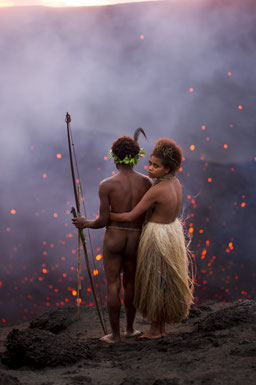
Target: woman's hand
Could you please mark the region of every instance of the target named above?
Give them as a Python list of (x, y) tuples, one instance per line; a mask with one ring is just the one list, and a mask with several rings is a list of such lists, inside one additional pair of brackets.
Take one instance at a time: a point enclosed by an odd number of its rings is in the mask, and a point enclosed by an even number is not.
[(81, 229), (83, 229), (87, 227), (87, 225), (86, 227), (88, 221), (87, 221), (86, 217), (82, 216), (83, 217), (77, 217), (72, 219), (72, 223), (74, 224), (76, 228)]

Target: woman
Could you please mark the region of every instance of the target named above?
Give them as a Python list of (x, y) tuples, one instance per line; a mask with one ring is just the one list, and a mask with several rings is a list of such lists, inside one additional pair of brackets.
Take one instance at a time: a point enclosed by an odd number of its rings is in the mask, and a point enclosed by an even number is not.
[(151, 154), (148, 169), (149, 177), (156, 178), (156, 182), (146, 193), (132, 211), (120, 214), (111, 213), (111, 220), (122, 222), (133, 221), (147, 211), (146, 219), (141, 236), (138, 252), (136, 273), (134, 305), (151, 324), (149, 330), (141, 337), (151, 339), (160, 338), (166, 335), (165, 328), (165, 323), (181, 322), (188, 315), (190, 306), (193, 301), (193, 281), (188, 274), (188, 253), (186, 248), (182, 224), (177, 217), (182, 201), (182, 189), (176, 174), (182, 162), (182, 152), (179, 146), (169, 138), (163, 138), (158, 140)]

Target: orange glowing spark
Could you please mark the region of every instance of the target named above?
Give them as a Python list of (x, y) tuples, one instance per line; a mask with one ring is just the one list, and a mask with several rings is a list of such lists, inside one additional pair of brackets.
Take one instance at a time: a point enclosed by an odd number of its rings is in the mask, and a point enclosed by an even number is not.
[(61, 154), (57, 154), (56, 156), (59, 160), (62, 156)]
[(238, 109), (241, 110), (243, 109), (243, 106), (242, 105), (238, 105)]
[(230, 72), (228, 72), (228, 76), (231, 76), (233, 74)]
[(195, 149), (195, 145), (191, 145), (190, 148), (191, 151), (194, 151)]
[(179, 169), (179, 172), (182, 172), (183, 170), (183, 168), (181, 166)]
[(189, 229), (189, 233), (191, 233), (191, 235), (194, 231), (193, 227), (190, 227)]
[(244, 203), (243, 201), (241, 204), (241, 207), (245, 207), (246, 205), (245, 201)]
[(43, 270), (42, 268), (42, 272), (45, 274), (49, 273), (48, 272), (48, 270), (44, 268)]
[(211, 183), (212, 182), (212, 178), (208, 178), (208, 182)]
[(41, 176), (45, 179), (47, 178), (47, 174), (45, 173)]
[(108, 157), (106, 156), (105, 155), (104, 160), (108, 160)]
[(100, 260), (102, 257), (101, 253), (100, 255), (99, 253), (96, 257), (96, 260)]
[(230, 241), (228, 245), (231, 250), (233, 250), (234, 249), (232, 241), (231, 243)]
[(201, 127), (202, 130), (205, 130), (206, 128), (205, 124), (204, 126), (203, 124)]
[(57, 218), (58, 217), (58, 213), (54, 213), (53, 216), (53, 217)]
[(76, 296), (77, 295), (77, 291), (75, 290), (73, 290), (72, 293), (73, 296)]
[(205, 231), (202, 229), (200, 229), (199, 232), (201, 234)]
[(224, 144), (224, 148), (227, 149), (228, 147), (228, 145), (226, 144)]
[(12, 210), (10, 211), (12, 215), (15, 215), (16, 214), (16, 210)]
[(80, 181), (79, 178), (78, 180), (77, 178), (76, 181), (79, 185)]
[(144, 39), (144, 35), (142, 33), (140, 36), (141, 41), (142, 40)]
[(93, 270), (94, 277), (95, 276), (99, 274), (99, 273), (97, 269)]
[(191, 195), (187, 195), (187, 199), (191, 199)]

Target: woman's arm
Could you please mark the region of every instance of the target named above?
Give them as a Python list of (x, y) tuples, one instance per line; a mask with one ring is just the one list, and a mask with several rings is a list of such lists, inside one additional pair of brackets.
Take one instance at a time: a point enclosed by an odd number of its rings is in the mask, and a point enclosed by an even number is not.
[(157, 201), (157, 196), (156, 189), (153, 187), (148, 190), (140, 201), (130, 212), (122, 213), (110, 213), (110, 220), (120, 222), (131, 222), (135, 220), (140, 216)]
[(105, 182), (101, 182), (99, 186), (99, 195), (100, 201), (99, 216), (94, 220), (88, 220), (87, 218), (83, 217), (73, 218), (72, 221), (73, 223), (76, 227), (81, 229), (86, 228), (91, 228), (96, 229), (104, 227), (107, 225), (109, 219), (110, 209), (109, 194), (108, 187)]

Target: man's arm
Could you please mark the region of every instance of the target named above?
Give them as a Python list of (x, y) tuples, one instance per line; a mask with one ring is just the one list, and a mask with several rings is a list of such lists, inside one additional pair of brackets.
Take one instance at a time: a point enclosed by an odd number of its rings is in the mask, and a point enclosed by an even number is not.
[(132, 211), (125, 213), (110, 213), (110, 219), (114, 221), (121, 222), (131, 222), (138, 218), (140, 216), (157, 201), (157, 188), (153, 187), (152, 186), (145, 194), (138, 204), (134, 207)]
[(99, 215), (95, 220), (88, 220), (88, 219), (84, 217), (74, 218), (72, 220), (73, 223), (76, 227), (81, 229), (86, 228), (91, 228), (96, 229), (104, 227), (108, 224), (110, 211), (109, 191), (109, 187), (104, 181), (100, 183), (99, 188), (99, 192), (98, 190), (100, 200)]

